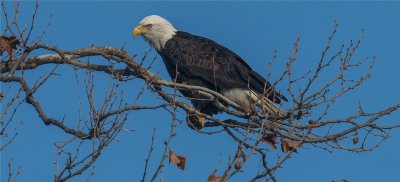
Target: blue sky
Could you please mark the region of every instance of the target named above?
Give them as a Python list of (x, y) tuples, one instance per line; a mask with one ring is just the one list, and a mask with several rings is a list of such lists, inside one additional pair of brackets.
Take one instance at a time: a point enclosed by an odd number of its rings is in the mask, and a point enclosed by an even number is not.
[[(300, 73), (316, 64), (336, 19), (341, 23), (333, 45), (334, 49), (351, 40), (357, 40), (361, 33), (361, 29), (365, 29), (365, 38), (355, 58), (376, 56), (376, 64), (371, 80), (347, 96), (336, 106), (332, 117), (341, 117), (356, 109), (358, 99), (365, 104), (365, 111), (374, 111), (398, 103), (400, 99), (399, 47), (400, 37), (400, 3), (396, 2), (224, 2), (41, 2), (37, 19), (36, 36), (45, 27), (52, 13), (51, 24), (42, 43), (56, 46), (61, 49), (75, 49), (89, 46), (93, 44), (101, 46), (124, 47), (131, 54), (138, 54), (140, 58), (151, 47), (141, 38), (132, 38), (131, 31), (143, 17), (153, 14), (161, 15), (170, 21), (177, 29), (210, 38), (231, 49), (242, 57), (259, 73), (266, 73), (268, 61), (276, 49), (278, 53), (278, 60), (271, 78), (276, 78), (279, 74), (292, 51), (294, 41), (297, 36), (301, 38), (298, 56), (298, 62), (295, 66), (295, 72)], [(277, 174), (279, 181), (327, 181), (344, 178), (354, 181), (397, 181), (400, 168), (400, 158), (398, 154), (400, 130), (394, 130), (391, 137), (375, 151), (361, 154), (339, 151), (330, 153), (307, 146), (286, 163)], [(163, 147), (163, 141), (167, 138), (170, 122), (168, 112), (142, 111), (131, 115), (125, 127), (135, 131), (120, 133), (117, 141), (104, 151), (97, 163), (92, 181), (138, 181), (142, 175), (144, 160), (148, 150), (153, 129), (157, 127), (155, 150), (150, 166), (158, 163)], [(6, 169), (8, 160), (12, 158), (15, 166), (21, 166), (20, 181), (51, 181), (55, 170), (54, 163), (56, 151), (53, 144), (57, 141), (65, 141), (65, 134), (55, 127), (45, 126), (37, 117), (30, 106), (23, 106), (16, 119), (23, 122), (18, 137), (1, 155), (1, 180), (5, 180), (7, 173)], [(166, 181), (205, 181), (217, 164), (223, 168), (229, 155), (233, 155), (236, 145), (226, 134), (208, 135), (199, 134), (191, 130), (184, 123), (177, 126), (177, 135), (171, 144), (176, 153), (188, 156), (187, 169), (182, 172), (172, 165), (167, 164), (161, 176)], [(50, 78), (49, 83), (39, 91), (37, 96), (47, 111), (53, 117), (61, 119), (66, 112), (70, 114), (68, 122), (73, 123), (77, 116), (76, 112), (79, 108), (78, 100), (85, 88), (77, 86), (72, 68), (64, 66), (56, 72), (63, 76)], [(246, 181), (255, 174), (258, 165), (257, 161), (252, 161), (243, 169), (247, 172), (239, 175), (231, 181)], [(110, 82), (110, 78), (96, 73), (98, 98), (102, 97), (103, 92)], [(33, 8), (33, 3), (22, 2), (21, 22), (28, 22)], [(159, 74), (161, 78), (170, 79), (161, 61), (158, 57), (151, 71)], [(144, 84), (141, 82), (129, 82), (121, 87), (134, 94)], [(399, 122), (400, 113), (398, 112), (380, 121), (390, 123)], [(46, 67), (29, 74), (31, 81), (47, 71), (51, 67)], [(158, 102), (148, 93), (140, 100), (141, 104)], [(82, 181), (87, 178), (85, 174), (71, 181)], [(150, 57), (159, 56), (153, 50)], [(284, 91), (285, 85), (279, 85), (280, 89)], [(135, 99), (127, 94), (126, 99)], [(150, 167), (150, 174), (156, 169)]]

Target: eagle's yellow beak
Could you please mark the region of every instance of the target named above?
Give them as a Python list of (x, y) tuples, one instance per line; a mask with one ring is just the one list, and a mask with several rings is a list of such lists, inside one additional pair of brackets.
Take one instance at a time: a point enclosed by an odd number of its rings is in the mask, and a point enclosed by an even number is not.
[(135, 28), (132, 33), (132, 34), (134, 37), (145, 33), (149, 32), (149, 30), (145, 28), (144, 28), (140, 25), (139, 25), (136, 27)]
[(139, 35), (143, 32), (141, 32), (142, 26), (141, 25), (137, 25), (139, 26), (135, 27), (132, 33), (132, 34), (134, 37)]

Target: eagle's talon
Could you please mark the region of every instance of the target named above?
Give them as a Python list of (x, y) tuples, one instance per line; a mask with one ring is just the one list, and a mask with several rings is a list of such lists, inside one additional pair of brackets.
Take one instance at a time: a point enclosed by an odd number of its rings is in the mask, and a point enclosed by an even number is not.
[(199, 130), (203, 128), (205, 124), (205, 118), (197, 115), (195, 114), (189, 114), (188, 112), (186, 120), (187, 124), (190, 128), (195, 130)]

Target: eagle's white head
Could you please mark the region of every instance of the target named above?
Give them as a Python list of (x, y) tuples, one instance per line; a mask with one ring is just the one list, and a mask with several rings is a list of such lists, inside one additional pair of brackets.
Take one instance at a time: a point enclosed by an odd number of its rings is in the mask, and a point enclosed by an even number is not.
[(165, 46), (166, 42), (170, 39), (175, 35), (177, 30), (174, 28), (172, 24), (165, 19), (157, 15), (150, 15), (141, 20), (137, 27), (132, 32), (133, 36), (135, 36), (142, 35), (146, 41), (148, 41), (150, 45), (159, 51)]

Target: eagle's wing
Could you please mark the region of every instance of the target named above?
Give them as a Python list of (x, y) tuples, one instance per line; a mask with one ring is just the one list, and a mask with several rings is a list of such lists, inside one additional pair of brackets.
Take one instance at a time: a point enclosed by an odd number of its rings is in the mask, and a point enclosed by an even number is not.
[[(163, 57), (168, 59), (178, 66), (179, 74), (184, 74), (189, 77), (200, 79), (208, 83), (209, 88), (229, 89), (238, 88), (250, 89), (259, 93), (263, 93), (272, 85), (260, 75), (251, 69), (251, 67), (239, 56), (233, 52), (211, 40), (201, 37), (182, 32), (178, 32), (173, 39), (169, 40), (162, 53)], [(286, 100), (282, 95), (273, 91), (268, 98), (275, 102), (280, 103), (281, 99)]]

